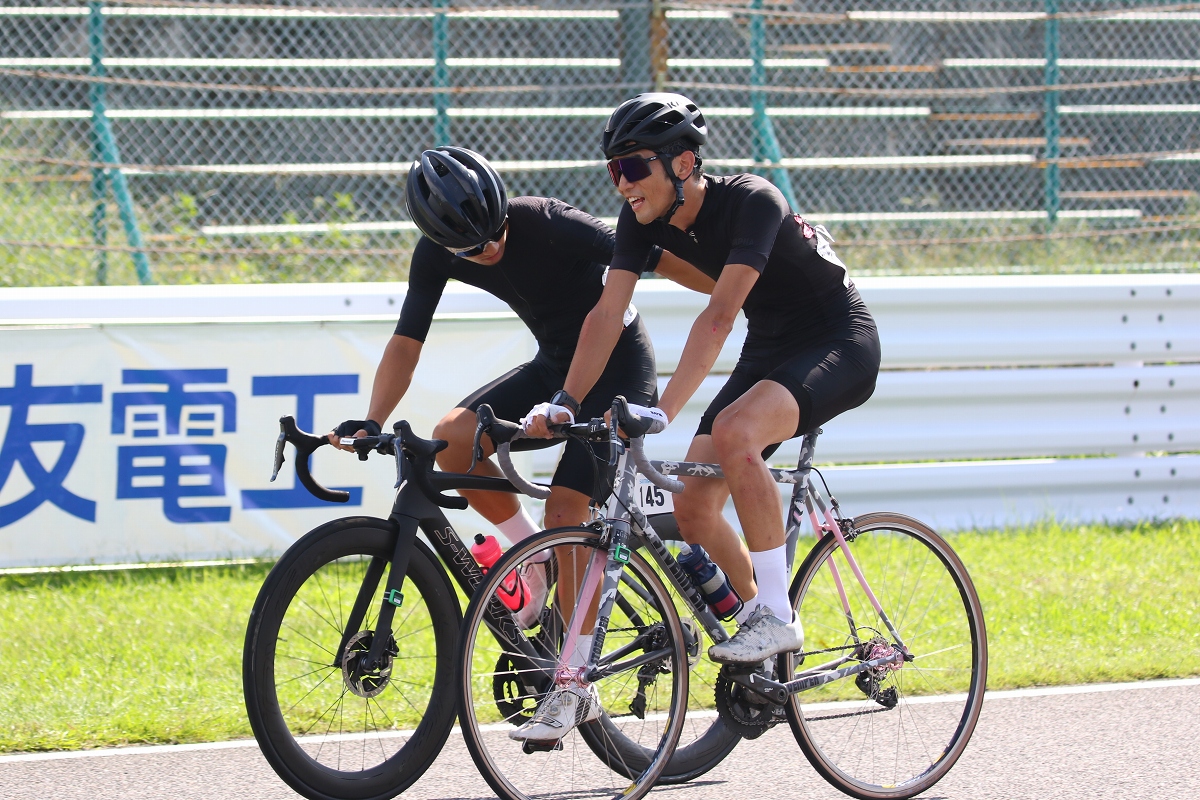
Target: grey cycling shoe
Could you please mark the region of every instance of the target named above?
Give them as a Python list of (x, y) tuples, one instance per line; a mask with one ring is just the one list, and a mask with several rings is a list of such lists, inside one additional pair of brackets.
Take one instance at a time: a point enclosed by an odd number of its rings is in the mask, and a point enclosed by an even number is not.
[(756, 664), (781, 653), (802, 650), (804, 641), (803, 629), (799, 619), (786, 623), (777, 617), (769, 607), (760, 605), (729, 640), (711, 646), (708, 651), (709, 657), (717, 663), (747, 665)]
[(577, 685), (554, 689), (542, 700), (532, 718), (517, 729), (508, 732), (509, 738), (519, 741), (546, 742), (559, 742), (573, 729), (582, 723), (598, 719), (601, 711), (600, 700), (594, 683), (585, 687)]

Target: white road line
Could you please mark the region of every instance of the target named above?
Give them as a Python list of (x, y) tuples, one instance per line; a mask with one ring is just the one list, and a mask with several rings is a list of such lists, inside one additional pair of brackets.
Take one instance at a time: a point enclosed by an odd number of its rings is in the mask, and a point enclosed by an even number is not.
[[(77, 751), (30, 753), (0, 756), (0, 765), (8, 763), (59, 760), (65, 759), (157, 754), (258, 747), (254, 738), (221, 742), (169, 745), (144, 745)], [(1184, 678), (1133, 682), (989, 691), (986, 695), (985, 701), (1068, 695), (1108, 693), (1122, 691), (1161, 689), (1200, 686), (1200, 678)], [(923, 704), (961, 701), (962, 695), (951, 695), (941, 697), (915, 698), (908, 702)], [(858, 705), (858, 701), (808, 705), (809, 710), (834, 709), (846, 705)], [(714, 716), (716, 711), (689, 711), (692, 718)], [(396, 731), (383, 734), (387, 738), (408, 736), (412, 731)], [(455, 726), (453, 733), (461, 734), (459, 727)], [(355, 738), (340, 735), (339, 739)]]

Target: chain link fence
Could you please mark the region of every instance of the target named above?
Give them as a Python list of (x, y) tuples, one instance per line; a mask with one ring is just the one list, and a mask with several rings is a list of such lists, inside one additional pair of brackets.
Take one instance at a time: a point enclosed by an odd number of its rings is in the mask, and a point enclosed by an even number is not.
[(807, 218), (827, 224), (856, 274), (1199, 268), (1200, 247), (1200, 4), (1150, 5), (1098, 0), (905, 0), (814, 0), (806, 3), (559, 0), (536, 5), (438, 0), (371, 5), (365, 0), (258, 3), (129, 0), (51, 5), (29, 0), (0, 0), (0, 285), (172, 282), (402, 280), (415, 236), (402, 199), (408, 164), (426, 147), (449, 142), (480, 150), (502, 171), (511, 194), (554, 195), (603, 218), (615, 218), (621, 202), (606, 178), (598, 145), (606, 114), (629, 95), (655, 88), (685, 92), (704, 108), (711, 129), (705, 169), (716, 174), (755, 170), (774, 180)]

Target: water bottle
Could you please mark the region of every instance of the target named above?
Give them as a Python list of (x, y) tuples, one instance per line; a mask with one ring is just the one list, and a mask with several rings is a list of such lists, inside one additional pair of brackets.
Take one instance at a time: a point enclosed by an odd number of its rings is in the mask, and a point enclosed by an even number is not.
[[(530, 592), (526, 582), (513, 570), (502, 581), (497, 593), (504, 605), (512, 611), (519, 611), (529, 602)], [(500, 557), (502, 553), (498, 540), (493, 536), (487, 536), (476, 534), (470, 550), (485, 575)]]
[(687, 572), (704, 597), (716, 616), (724, 620), (732, 619), (743, 607), (743, 603), (720, 568), (715, 564), (700, 545), (690, 546), (683, 544), (678, 562)]

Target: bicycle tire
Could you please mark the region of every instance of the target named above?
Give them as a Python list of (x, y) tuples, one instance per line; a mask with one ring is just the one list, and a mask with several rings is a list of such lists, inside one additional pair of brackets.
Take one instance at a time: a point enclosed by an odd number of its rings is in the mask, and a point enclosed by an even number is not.
[[(856, 561), (912, 656), (894, 667), (884, 667), (834, 681), (808, 693), (793, 694), (785, 707), (794, 736), (813, 768), (840, 791), (863, 800), (895, 800), (920, 794), (946, 775), (963, 752), (978, 721), (986, 685), (987, 645), (982, 606), (965, 567), (946, 541), (926, 525), (905, 515), (882, 512), (855, 517), (847, 538)], [(832, 561), (837, 542), (828, 534), (816, 541), (790, 587), (793, 607), (806, 629), (805, 659), (820, 662), (830, 654), (817, 655), (826, 647), (857, 661), (888, 654), (892, 637), (842, 557)], [(838, 565), (854, 624), (848, 622), (830, 563)], [(793, 653), (780, 656), (785, 675), (796, 675), (797, 659)], [(818, 674), (810, 661), (807, 674)]]
[[(267, 762), (292, 789), (311, 800), (386, 800), (405, 790), (429, 768), (447, 739), (454, 723), (454, 702), (430, 702), (454, 691), (454, 649), (461, 612), (447, 575), (424, 544), (415, 540), (403, 587), (403, 599), (391, 626), (396, 642), (387, 678), (351, 684), (351, 679), (334, 660), (342, 639), (342, 626), (372, 559), (392, 560), (396, 533), (392, 522), (363, 517), (339, 519), (318, 527), (297, 541), (274, 566), (259, 592), (249, 620), (243, 656), (244, 695), (251, 727)], [(377, 578), (367, 616), (347, 653), (369, 647), (372, 619), (378, 614), (387, 574)]]
[[(659, 778), (658, 784), (671, 785), (688, 782), (710, 771), (722, 762), (742, 740), (741, 736), (730, 728), (724, 719), (711, 710), (716, 695), (716, 677), (721, 666), (709, 661), (700, 626), (697, 621), (694, 626), (699, 646), (697, 663), (693, 665), (689, 677), (689, 709), (681, 736), (670, 761)], [(581, 732), (597, 757), (609, 758), (605, 751), (608, 747), (616, 750), (616, 758), (610, 758), (613, 768), (620, 769), (623, 764), (637, 765), (641, 762), (638, 750), (626, 744), (617, 731), (606, 731), (606, 737), (592, 736), (589, 729)], [(660, 532), (660, 537), (678, 536), (678, 529), (672, 514), (660, 514), (650, 518), (657, 532), (664, 526), (667, 532)], [(676, 595), (677, 612), (690, 615), (690, 608)], [(676, 542), (674, 538), (663, 538), (669, 551)]]
[[(629, 652), (667, 652), (651, 666), (661, 670), (642, 691), (646, 703), (639, 718), (630, 712), (631, 700), (638, 694), (633, 671), (619, 672), (595, 683), (602, 706), (601, 718), (572, 729), (560, 741), (561, 748), (529, 753), (505, 734), (519, 725), (521, 709), (507, 703), (514, 695), (497, 696), (496, 678), (511, 673), (513, 680), (548, 683), (562, 643), (559, 623), (542, 625), (537, 642), (549, 656), (539, 667), (526, 660), (519, 666), (511, 666), (522, 655), (510, 645), (503, 645), (488, 624), (488, 605), (495, 601), (496, 591), (509, 572), (549, 549), (572, 547), (581, 566), (599, 547), (600, 534), (591, 527), (569, 527), (543, 532), (520, 542), (492, 567), (468, 604), (459, 640), (459, 693), (461, 725), (467, 747), (481, 774), (501, 799), (524, 800), (532, 795), (561, 794), (578, 797), (640, 798), (653, 787), (670, 760), (684, 722), (688, 679), (687, 656), (682, 625), (665, 584), (644, 557), (634, 551), (624, 569), (653, 599), (647, 604), (636, 595), (629, 601), (637, 606), (642, 625), (634, 623), (615, 604), (605, 641), (605, 655), (621, 647), (633, 647)], [(581, 743), (590, 751), (593, 747), (581, 733), (586, 729), (590, 738), (603, 740), (614, 729), (621, 734), (623, 750), (599, 747), (601, 757), (592, 762), (579, 757)], [(614, 770), (612, 763), (631, 748), (638, 748), (643, 760)], [(539, 698), (535, 690), (525, 689), (521, 696), (529, 709)], [(558, 605), (553, 590), (547, 599), (555, 612)], [(564, 561), (558, 558), (558, 574), (563, 575)], [(653, 627), (657, 639), (649, 643)]]

